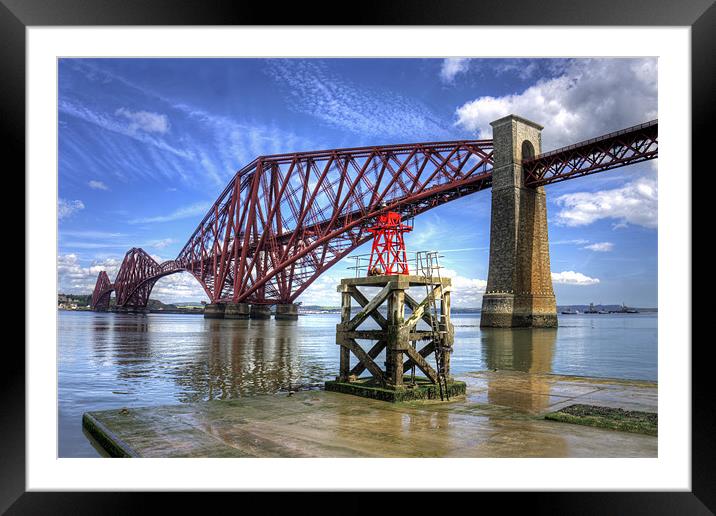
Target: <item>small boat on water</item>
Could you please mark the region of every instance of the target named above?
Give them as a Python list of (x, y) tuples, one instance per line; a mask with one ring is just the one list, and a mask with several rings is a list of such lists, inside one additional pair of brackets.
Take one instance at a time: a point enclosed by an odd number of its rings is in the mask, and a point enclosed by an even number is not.
[(621, 307), (619, 309), (610, 311), (610, 313), (627, 313), (631, 314), (634, 313), (639, 313), (639, 312), (636, 308), (632, 308), (628, 307), (623, 303)]
[(583, 312), (586, 314), (608, 314), (609, 312), (600, 305), (599, 309), (596, 308), (593, 303), (590, 303), (589, 308)]
[(581, 311), (570, 308), (568, 308), (563, 310), (559, 313), (566, 315), (576, 315), (581, 313), (579, 312)]
[(599, 313), (596, 308), (595, 308), (593, 303), (590, 303), (589, 308), (584, 311), (585, 314), (595, 314)]

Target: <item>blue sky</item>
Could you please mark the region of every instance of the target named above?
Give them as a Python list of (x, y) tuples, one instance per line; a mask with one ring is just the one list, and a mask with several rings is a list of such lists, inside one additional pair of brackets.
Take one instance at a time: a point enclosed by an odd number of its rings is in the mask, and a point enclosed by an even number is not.
[[(489, 122), (512, 112), (543, 124), (543, 151), (657, 118), (657, 60), (645, 59), (105, 59), (61, 59), (59, 65), (59, 181), (58, 204), (59, 243), (58, 272), (60, 292), (91, 293), (98, 271), (106, 269), (113, 280), (125, 251), (139, 245), (159, 260), (173, 259), (233, 173), (258, 155), (328, 148), (470, 138), (491, 136)], [(657, 160), (547, 187), (551, 263), (558, 304), (597, 303), (625, 303), (635, 306), (657, 306)], [(488, 264), (490, 192), (484, 191), (440, 207), (418, 217), (406, 243), (410, 251), (436, 247), (444, 252), (443, 264), (454, 278), (456, 306), (480, 306)], [(151, 296), (169, 302), (207, 299), (197, 282), (186, 272), (159, 280)], [(305, 304), (338, 302), (334, 287), (349, 263), (340, 263), (323, 275), (301, 298)]]

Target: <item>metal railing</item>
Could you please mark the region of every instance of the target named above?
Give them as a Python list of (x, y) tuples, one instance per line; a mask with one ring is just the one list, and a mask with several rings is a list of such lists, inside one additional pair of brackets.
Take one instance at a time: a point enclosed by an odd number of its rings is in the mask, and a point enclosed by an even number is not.
[[(438, 309), (437, 302), (432, 286), (426, 282), (426, 298), (429, 302), (425, 312), (430, 322), (430, 326), (434, 345), (434, 353), (436, 365), (437, 381), (441, 401), (446, 397), (449, 401), (449, 396), (447, 378), (445, 372), (445, 363), (446, 359), (445, 354), (450, 352), (449, 348), (443, 347), (443, 338), (441, 334), (441, 326), (445, 326), (445, 315), (442, 311), (442, 300), (440, 310)], [(439, 255), (438, 251), (424, 251), (416, 253), (417, 267), (426, 280), (432, 283), (436, 277), (441, 286), (437, 288), (442, 288), (442, 279), (440, 274)], [(415, 365), (413, 365), (412, 375), (414, 383), (415, 369)], [(445, 292), (440, 292), (441, 300)]]
[[(408, 257), (405, 262), (399, 261), (394, 262), (403, 265), (407, 265), (410, 274), (429, 277), (439, 276), (439, 271), (442, 267), (439, 264), (438, 258), (444, 257), (437, 252), (439, 251), (418, 251), (416, 252), (405, 252)], [(365, 254), (348, 256), (347, 258), (354, 260), (354, 265), (347, 267), (348, 270), (353, 270), (356, 278), (368, 276), (368, 270), (370, 263), (370, 254)]]
[(654, 120), (623, 129), (606, 134), (563, 147), (543, 153), (539, 155), (524, 161), (526, 163), (535, 161), (564, 152), (568, 151), (600, 141), (604, 141), (620, 135), (636, 131), (653, 126), (658, 125), (658, 119)]

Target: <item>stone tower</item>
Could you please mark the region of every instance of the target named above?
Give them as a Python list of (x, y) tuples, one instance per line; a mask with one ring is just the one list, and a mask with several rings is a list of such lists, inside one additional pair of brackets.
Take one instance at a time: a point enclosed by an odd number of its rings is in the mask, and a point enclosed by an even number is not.
[(541, 153), (541, 134), (542, 126), (515, 115), (510, 115), (491, 123), (493, 130), (494, 154), (490, 239), (490, 256), (487, 287), (482, 306), (481, 327), (557, 327), (556, 303), (552, 283), (550, 266), (545, 193), (543, 187), (531, 188), (523, 186), (523, 161)]

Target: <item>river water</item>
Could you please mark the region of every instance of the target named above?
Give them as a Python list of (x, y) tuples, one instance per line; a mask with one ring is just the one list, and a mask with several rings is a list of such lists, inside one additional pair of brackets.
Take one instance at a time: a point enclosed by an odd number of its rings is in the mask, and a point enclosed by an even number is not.
[[(335, 326), (339, 320), (338, 314), (301, 315), (298, 321), (208, 320), (198, 315), (170, 314), (140, 315), (60, 311), (58, 318), (58, 384), (59, 434), (58, 453), (60, 457), (99, 457), (81, 429), (81, 416), (85, 411), (223, 399), (289, 390), (319, 388), (325, 380), (334, 378), (338, 370), (338, 348), (335, 343)], [(557, 330), (480, 330), (478, 314), (453, 314), (455, 345), (451, 363), (453, 373), (495, 369), (628, 379), (657, 380), (657, 313), (596, 315), (561, 315)]]

